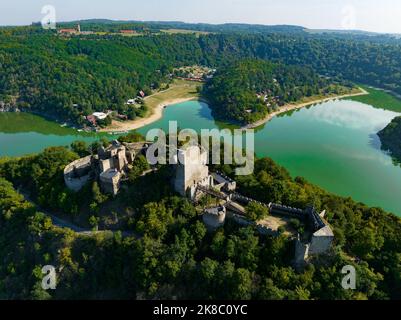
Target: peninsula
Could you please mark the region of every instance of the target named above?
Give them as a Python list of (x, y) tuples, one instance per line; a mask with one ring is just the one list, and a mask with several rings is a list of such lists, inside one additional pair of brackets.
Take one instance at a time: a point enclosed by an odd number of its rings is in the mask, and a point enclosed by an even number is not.
[[(348, 94), (338, 95), (331, 95), (328, 97), (323, 98), (319, 97), (314, 97), (307, 99), (303, 99), (299, 102), (294, 104), (288, 104), (282, 107), (278, 110), (268, 114), (265, 118), (250, 124), (243, 126), (243, 129), (254, 129), (259, 127), (268, 122), (278, 115), (291, 111), (301, 109), (305, 107), (330, 101), (334, 100), (338, 100), (347, 98), (361, 96), (370, 94), (364, 89), (360, 87)], [(307, 100), (309, 101), (303, 102), (302, 100)]]
[(382, 143), (382, 149), (391, 153), (393, 157), (397, 159), (397, 161), (401, 162), (401, 116), (400, 116), (393, 119), (391, 123), (387, 125), (384, 129), (379, 132), (378, 135)]

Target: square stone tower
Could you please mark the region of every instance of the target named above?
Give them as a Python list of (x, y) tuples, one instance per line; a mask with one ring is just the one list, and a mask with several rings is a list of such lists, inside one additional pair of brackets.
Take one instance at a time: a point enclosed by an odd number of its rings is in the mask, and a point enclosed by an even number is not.
[(174, 190), (183, 196), (187, 196), (193, 199), (196, 191), (196, 187), (199, 185), (206, 187), (213, 186), (213, 177), (209, 173), (209, 169), (207, 165), (208, 159), (208, 155), (206, 150), (198, 146), (189, 146), (184, 149), (178, 149), (178, 164), (176, 165), (176, 169), (174, 181)]

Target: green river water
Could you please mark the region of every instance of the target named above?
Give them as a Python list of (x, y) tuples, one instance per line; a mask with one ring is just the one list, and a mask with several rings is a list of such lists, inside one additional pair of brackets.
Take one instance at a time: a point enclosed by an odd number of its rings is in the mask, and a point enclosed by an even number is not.
[[(380, 150), (380, 143), (376, 133), (387, 125), (398, 113), (375, 108), (368, 105), (353, 101), (344, 100), (329, 102), (282, 115), (277, 117), (257, 130), (255, 136), (255, 149), (258, 156), (268, 156), (287, 169), (294, 176), (301, 176), (329, 191), (344, 196), (349, 196), (368, 205), (380, 207), (401, 216), (401, 166), (394, 163), (389, 155)], [(29, 114), (2, 113), (0, 117), (0, 156), (17, 156), (37, 152), (48, 146), (66, 146), (75, 140), (93, 141), (97, 139), (96, 135), (82, 134), (73, 129), (63, 128), (59, 125)], [(163, 119), (137, 131), (144, 134), (151, 128), (168, 129), (169, 121), (176, 120), (181, 129), (190, 128), (197, 130), (203, 129), (222, 128), (223, 124), (214, 121), (207, 103), (192, 101), (167, 107)]]

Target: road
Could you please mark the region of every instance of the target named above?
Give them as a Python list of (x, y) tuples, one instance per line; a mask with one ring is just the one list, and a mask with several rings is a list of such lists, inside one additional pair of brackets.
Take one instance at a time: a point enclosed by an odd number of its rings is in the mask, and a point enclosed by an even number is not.
[[(105, 230), (94, 231), (91, 229), (83, 228), (72, 223), (55, 216), (55, 215), (44, 209), (40, 207), (30, 199), (29, 195), (20, 190), (19, 193), (24, 196), (25, 200), (33, 204), (39, 211), (43, 213), (47, 216), (51, 218), (53, 225), (60, 228), (64, 228), (69, 229), (80, 235), (87, 236), (92, 236), (98, 234), (111, 232), (114, 234), (119, 231)], [(141, 237), (133, 232), (127, 231), (121, 231), (123, 237), (129, 237), (133, 236), (140, 240)]]

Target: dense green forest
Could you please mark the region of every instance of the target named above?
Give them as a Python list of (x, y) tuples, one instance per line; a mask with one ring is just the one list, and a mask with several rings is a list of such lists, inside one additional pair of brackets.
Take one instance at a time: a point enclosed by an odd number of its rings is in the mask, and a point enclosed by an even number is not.
[(95, 111), (116, 110), (123, 114), (127, 114), (130, 110), (125, 103), (128, 99), (136, 97), (139, 90), (145, 90), (152, 85), (156, 87), (164, 78), (166, 71), (163, 61), (155, 54), (153, 59), (151, 53), (145, 53), (130, 49), (123, 45), (107, 41), (76, 39), (65, 40), (52, 35), (8, 36), (2, 34), (0, 44), (0, 99), (6, 104), (15, 104), (20, 108), (31, 110), (63, 119), (79, 121), (81, 115), (87, 115)]
[[(59, 36), (53, 31), (44, 31), (35, 25), (29, 27), (0, 28), (0, 106), (15, 106), (25, 109), (80, 123), (83, 115), (107, 109), (116, 110), (133, 118), (135, 115), (125, 103), (128, 99), (135, 97), (140, 89), (158, 88), (161, 83), (170, 81), (168, 76), (174, 67), (198, 64), (220, 69), (242, 59), (254, 58), (291, 65), (305, 66), (313, 69), (315, 73), (329, 77), (334, 81), (342, 79), (375, 86), (401, 94), (400, 78), (401, 74), (401, 44), (396, 40), (377, 41), (378, 37), (362, 35), (314, 34), (288, 28), (279, 28), (276, 33), (273, 27), (270, 32), (251, 32), (252, 28), (240, 28), (242, 32), (235, 32), (235, 26), (225, 27), (221, 34), (217, 32), (204, 35), (146, 33), (142, 36), (128, 37), (109, 34), (101, 35), (97, 34), (76, 36)], [(112, 24), (115, 29), (126, 25)], [(131, 27), (144, 28), (140, 24)]]
[[(300, 178), (292, 179), (288, 172), (267, 158), (257, 160), (254, 175), (236, 178), (241, 193), (264, 202), (275, 202), (302, 208), (312, 204), (319, 210), (327, 209), (327, 217), (336, 234), (336, 243), (330, 255), (315, 260), (302, 271), (296, 271), (292, 266), (294, 251), (293, 241), (284, 234), (276, 238), (261, 235), (252, 227), (242, 228), (231, 222), (209, 234), (201, 221), (198, 209), (188, 201), (175, 195), (167, 183), (171, 175), (170, 167), (161, 167), (159, 171), (143, 177), (140, 173), (147, 169), (147, 162), (139, 156), (129, 175), (129, 180), (116, 199), (101, 194), (97, 183), (90, 184), (79, 193), (73, 193), (64, 186), (63, 173), (65, 165), (88, 153), (88, 146), (78, 142), (69, 149), (62, 147), (50, 148), (39, 154), (15, 159), (0, 159), (0, 299), (99, 299), (134, 298), (267, 299), (401, 299), (401, 219), (378, 208), (370, 208), (351, 199), (332, 195)], [(216, 76), (207, 86), (217, 116), (247, 122), (255, 120), (271, 110), (257, 99), (256, 93), (270, 90), (271, 97), (281, 97), (280, 103), (319, 93), (330, 84), (351, 81), (379, 87), (401, 94), (401, 46), (397, 40), (364, 35), (310, 34), (298, 28), (284, 27), (268, 29), (238, 25), (209, 27), (204, 25), (190, 26), (213, 33), (206, 35), (174, 34), (158, 34), (157, 28), (184, 27), (180, 24), (154, 24), (152, 28), (134, 23), (123, 27), (145, 32), (143, 36), (131, 37), (107, 35), (58, 36), (34, 26), (0, 29), (0, 107), (13, 106), (80, 123), (82, 115), (111, 108), (125, 115), (130, 112), (125, 100), (135, 97), (140, 89), (148, 90), (170, 80), (169, 75), (175, 67), (198, 64), (218, 68)], [(115, 230), (90, 234), (81, 234), (56, 227), (47, 215), (47, 210), (84, 227)], [(59, 283), (56, 291), (43, 291), (40, 285), (42, 265), (57, 265)], [(344, 291), (341, 286), (341, 269), (350, 264), (356, 267), (358, 276), (357, 291)], [(106, 29), (92, 20), (92, 30), (116, 32), (121, 26), (114, 23)], [(383, 131), (393, 141), (399, 127), (399, 119)], [(216, 168), (233, 177), (233, 166)], [(134, 135), (125, 139), (139, 139)]]
[(396, 117), (382, 130), (378, 134), (382, 143), (382, 149), (386, 151), (390, 151), (393, 156), (401, 163), (401, 117)]
[(275, 64), (261, 60), (242, 60), (220, 69), (211, 81), (206, 85), (205, 93), (209, 101), (215, 117), (225, 120), (233, 120), (240, 123), (249, 123), (257, 121), (287, 103), (294, 102), (306, 97), (310, 97), (316, 95), (326, 95), (334, 93), (338, 94), (340, 89), (340, 85), (335, 85), (327, 79), (318, 75), (310, 68), (298, 66), (288, 66), (281, 64)]
[[(329, 256), (321, 257), (301, 271), (296, 271), (292, 266), (294, 251), (293, 242), (284, 234), (278, 237), (261, 236), (253, 227), (243, 228), (231, 222), (211, 234), (207, 232), (195, 207), (185, 199), (175, 196), (166, 182), (171, 174), (168, 165), (151, 175), (140, 177), (134, 167), (126, 189), (115, 199), (109, 199), (100, 193), (95, 183), (76, 195), (67, 190), (63, 181), (63, 167), (78, 156), (75, 152), (84, 152), (88, 149), (80, 143), (75, 143), (72, 150), (61, 147), (50, 148), (39, 154), (17, 159), (2, 159), (0, 164), (0, 253), (3, 262), (0, 266), (0, 298), (5, 299), (95, 299), (134, 298), (271, 299), (401, 299), (401, 223), (400, 219), (377, 208), (369, 208), (350, 199), (331, 195), (301, 178), (292, 179), (287, 171), (267, 158), (256, 160), (254, 175), (237, 178), (241, 193), (266, 202), (273, 201), (299, 207), (314, 204), (317, 209), (325, 209), (336, 236), (335, 246)], [(17, 191), (22, 185), (24, 192), (44, 209), (59, 213), (72, 219), (79, 214), (81, 206), (93, 213), (92, 221), (97, 221), (100, 206), (112, 217), (113, 203), (120, 202), (130, 212), (128, 223), (118, 232), (102, 232), (91, 235), (83, 235), (55, 227), (49, 218), (38, 208), (27, 202)], [(41, 266), (48, 264), (56, 266), (58, 271), (58, 285), (55, 291), (43, 291), (40, 286)], [(341, 268), (351, 264), (357, 268), (357, 291), (343, 290), (341, 286)], [(218, 168), (228, 175), (233, 175), (234, 166), (222, 166)], [(135, 167), (143, 165), (140, 160)]]

